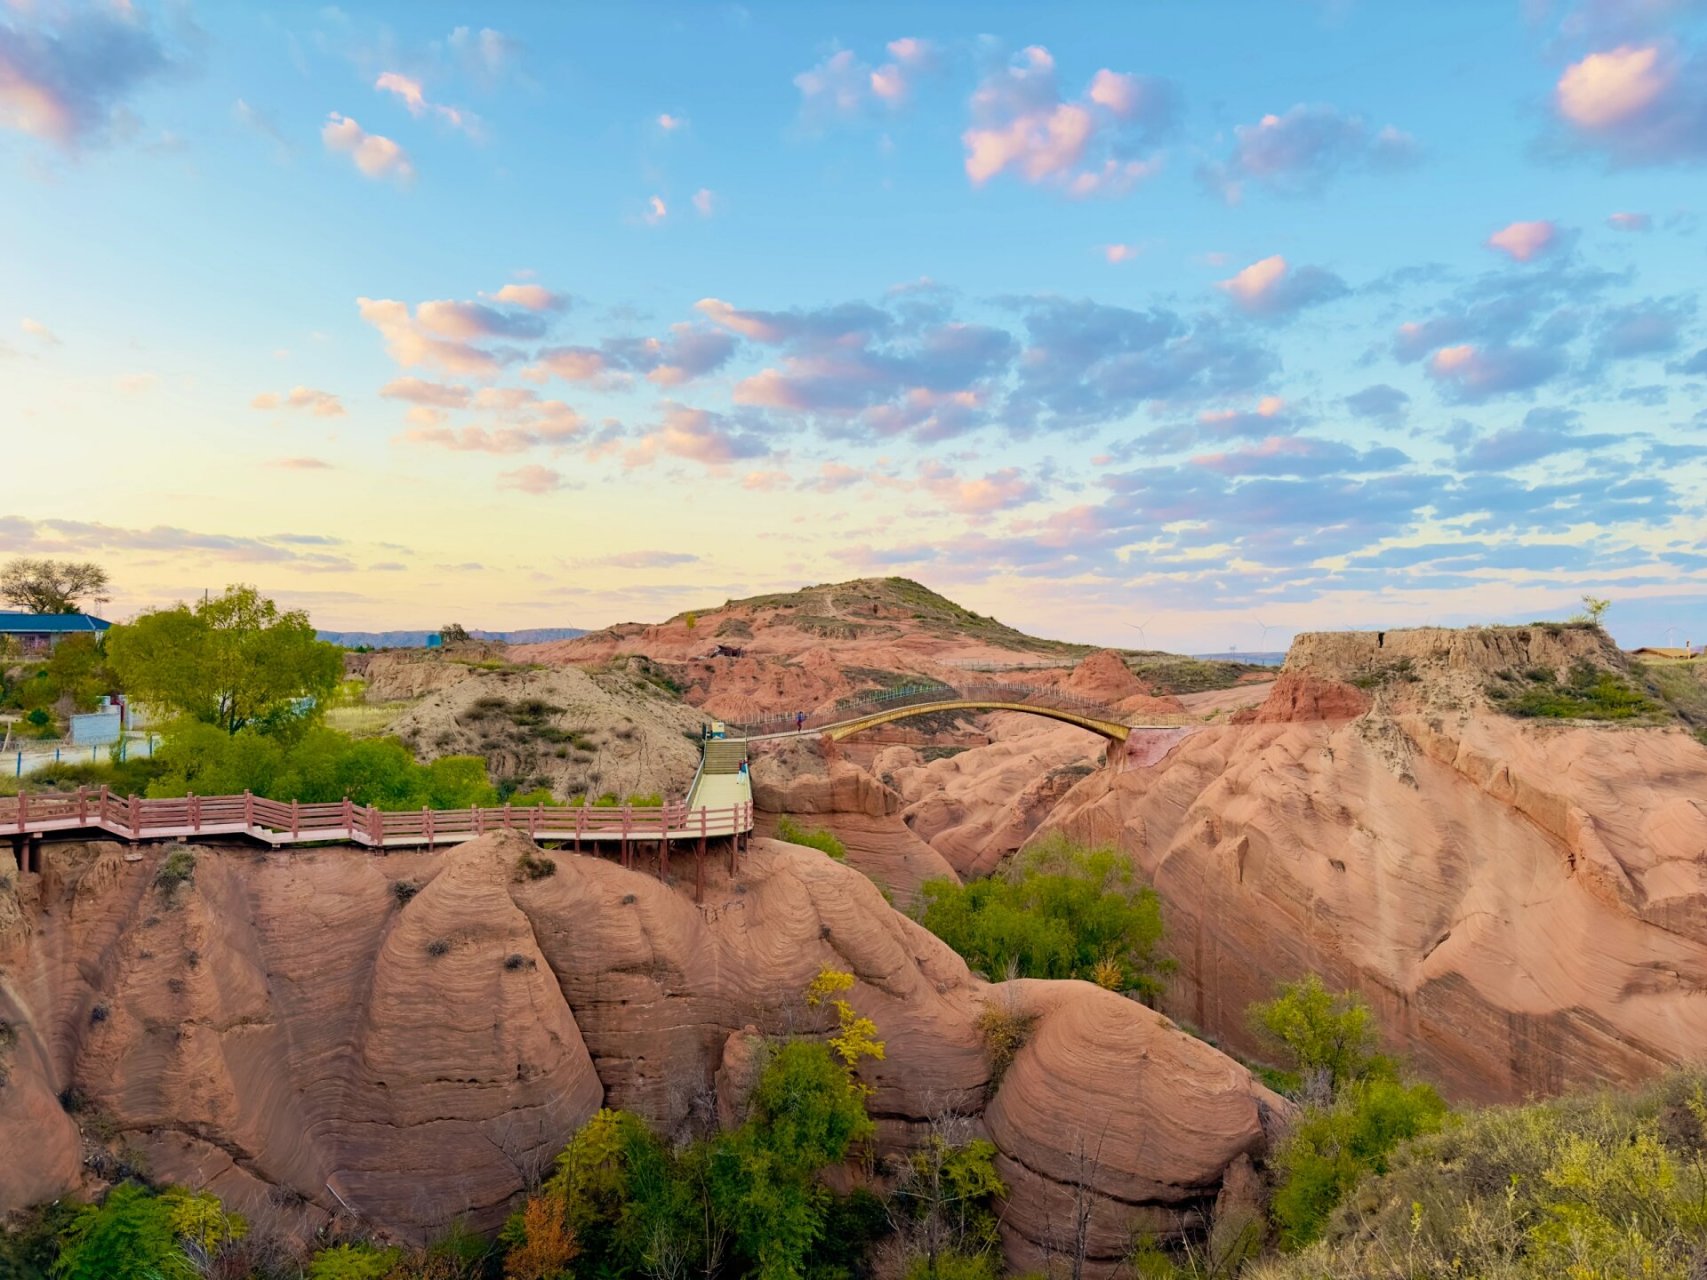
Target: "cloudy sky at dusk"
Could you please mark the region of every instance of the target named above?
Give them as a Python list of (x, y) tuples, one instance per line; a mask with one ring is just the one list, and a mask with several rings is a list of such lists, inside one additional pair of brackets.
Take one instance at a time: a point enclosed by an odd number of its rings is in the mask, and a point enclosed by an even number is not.
[(1044, 635), (1196, 650), (1275, 647), (1294, 629), (1562, 617), (1585, 590), (1613, 598), (1612, 630), (1625, 642), (1707, 641), (1707, 5), (1684, 0), (1009, 4), (258, 5), (0, 0), (0, 552), (100, 558), (118, 581), (112, 615), (249, 580), (331, 627), (597, 626), (814, 582), (893, 572)]

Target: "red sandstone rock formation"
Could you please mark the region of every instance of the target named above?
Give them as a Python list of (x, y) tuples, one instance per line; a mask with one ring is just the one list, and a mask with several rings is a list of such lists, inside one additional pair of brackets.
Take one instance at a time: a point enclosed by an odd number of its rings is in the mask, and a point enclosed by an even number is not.
[[(1280, 980), (1310, 971), (1362, 991), (1376, 1009), (1391, 1046), (1460, 1097), (1500, 1101), (1608, 1080), (1633, 1081), (1699, 1056), (1707, 1040), (1707, 749), (1681, 729), (1573, 725), (1512, 719), (1490, 708), (1481, 689), (1498, 670), (1621, 661), (1599, 633), (1531, 628), (1299, 637), (1284, 674), (1253, 723), (1199, 729), (1151, 765), (1094, 774), (1067, 796), (1045, 827), (1127, 848), (1164, 898), (1169, 945), (1181, 966), (1168, 1008), (1237, 1047), (1252, 1049), (1243, 1010)], [(1373, 695), (1348, 685), (1351, 678), (1375, 685)]]
[(989, 1072), (974, 1021), (984, 1001), (1001, 998), (1040, 1017), (986, 1113), (1016, 1200), (1005, 1230), (1015, 1260), (1033, 1258), (1051, 1221), (1020, 1202), (1052, 1203), (1082, 1135), (1114, 1134), (1090, 1187), (1100, 1218), (1095, 1257), (1112, 1262), (1126, 1243), (1120, 1224), (1137, 1213), (1166, 1230), (1214, 1201), (1225, 1167), (1263, 1148), (1275, 1100), (1243, 1068), (1145, 1008), (1082, 983), (983, 984), (947, 946), (886, 905), (865, 877), (815, 851), (758, 839), (734, 881), (712, 867), (704, 906), (650, 874), (591, 857), (555, 854), (556, 874), (539, 880), (517, 878), (526, 838), (501, 832), (443, 853), (376, 856), (340, 847), (292, 853), (199, 849), (193, 881), (168, 893), (150, 883), (160, 852), (129, 863), (120, 845), (48, 845), (43, 874), (14, 877), (0, 893), (0, 1015), (18, 1031), (0, 1093), (0, 1130), (30, 1159), (0, 1161), (0, 1211), (72, 1189), (80, 1167), (77, 1121), (53, 1102), (60, 1090), (79, 1089), (103, 1127), (145, 1154), (155, 1177), (211, 1188), (246, 1213), (309, 1225), (340, 1209), (409, 1237), (457, 1218), (491, 1227), (577, 1125), (601, 1104), (636, 1109), (669, 1132), (743, 1071), (730, 1039), (748, 1025), (771, 1034), (814, 1025), (798, 994), (824, 965), (855, 973), (854, 1004), (876, 1022), (889, 1054), (864, 1068), (883, 1144), (905, 1143), (927, 1117), (945, 1108), (984, 1112)]

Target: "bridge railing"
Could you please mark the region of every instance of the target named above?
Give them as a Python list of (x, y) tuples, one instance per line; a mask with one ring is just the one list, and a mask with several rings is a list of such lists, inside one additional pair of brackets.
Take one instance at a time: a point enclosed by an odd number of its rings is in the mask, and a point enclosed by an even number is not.
[(1119, 721), (1119, 712), (1106, 705), (1050, 686), (1003, 682), (956, 683), (936, 682), (904, 685), (875, 694), (853, 695), (807, 713), (802, 724), (795, 715), (785, 713), (729, 727), (749, 738), (790, 731), (797, 727), (807, 730), (827, 728), (898, 707), (950, 701), (982, 701), (1023, 703), (1076, 712), (1091, 718)]
[(413, 844), (446, 842), (501, 829), (518, 830), (548, 840), (611, 839), (646, 841), (729, 835), (752, 830), (753, 806), (750, 800), (714, 809), (692, 809), (684, 799), (659, 806), (489, 806), (463, 809), (386, 811), (345, 801), (328, 803), (281, 802), (246, 793), (234, 796), (161, 798), (119, 797), (104, 789), (71, 793), (25, 793), (0, 799), (0, 836), (97, 827), (135, 839), (237, 833), (272, 835), (284, 841), (349, 840), (380, 847), (390, 842)]

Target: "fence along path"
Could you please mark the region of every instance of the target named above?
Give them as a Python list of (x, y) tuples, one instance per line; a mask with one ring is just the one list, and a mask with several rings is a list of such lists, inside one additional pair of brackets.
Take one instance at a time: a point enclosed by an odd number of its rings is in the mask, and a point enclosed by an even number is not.
[(591, 807), (505, 806), (444, 810), (386, 811), (348, 801), (317, 804), (275, 801), (251, 795), (149, 799), (114, 796), (106, 789), (0, 798), (0, 836), (11, 835), (17, 841), (48, 834), (97, 830), (130, 841), (238, 836), (277, 846), (342, 841), (379, 850), (453, 845), (499, 829), (521, 831), (536, 841), (564, 841), (580, 852), (583, 844), (606, 848), (617, 844), (625, 865), (631, 865), (635, 845), (657, 843), (664, 873), (671, 842), (693, 841), (700, 855), (708, 838), (732, 837), (731, 854), (753, 830), (753, 806), (744, 772), (736, 788), (719, 790), (720, 806), (696, 803), (698, 786), (690, 799), (652, 807)]

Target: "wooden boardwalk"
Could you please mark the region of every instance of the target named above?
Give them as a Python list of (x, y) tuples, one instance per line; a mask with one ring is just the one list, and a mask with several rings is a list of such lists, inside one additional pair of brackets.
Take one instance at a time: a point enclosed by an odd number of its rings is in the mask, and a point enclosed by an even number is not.
[[(113, 795), (106, 789), (0, 797), (0, 837), (11, 836), (21, 872), (39, 871), (42, 837), (102, 834), (131, 842), (232, 838), (253, 840), (274, 848), (346, 842), (377, 851), (447, 847), (496, 831), (517, 830), (536, 842), (558, 842), (578, 852), (617, 852), (626, 867), (644, 845), (656, 846), (660, 878), (667, 875), (671, 846), (686, 844), (702, 864), (709, 840), (728, 839), (732, 870), (755, 825), (749, 778), (741, 764), (731, 772), (709, 772), (703, 764), (688, 799), (657, 806), (501, 806), (445, 810), (386, 811), (345, 801), (314, 804), (275, 801), (250, 794), (151, 799)], [(739, 762), (745, 762), (745, 743), (739, 743)]]

